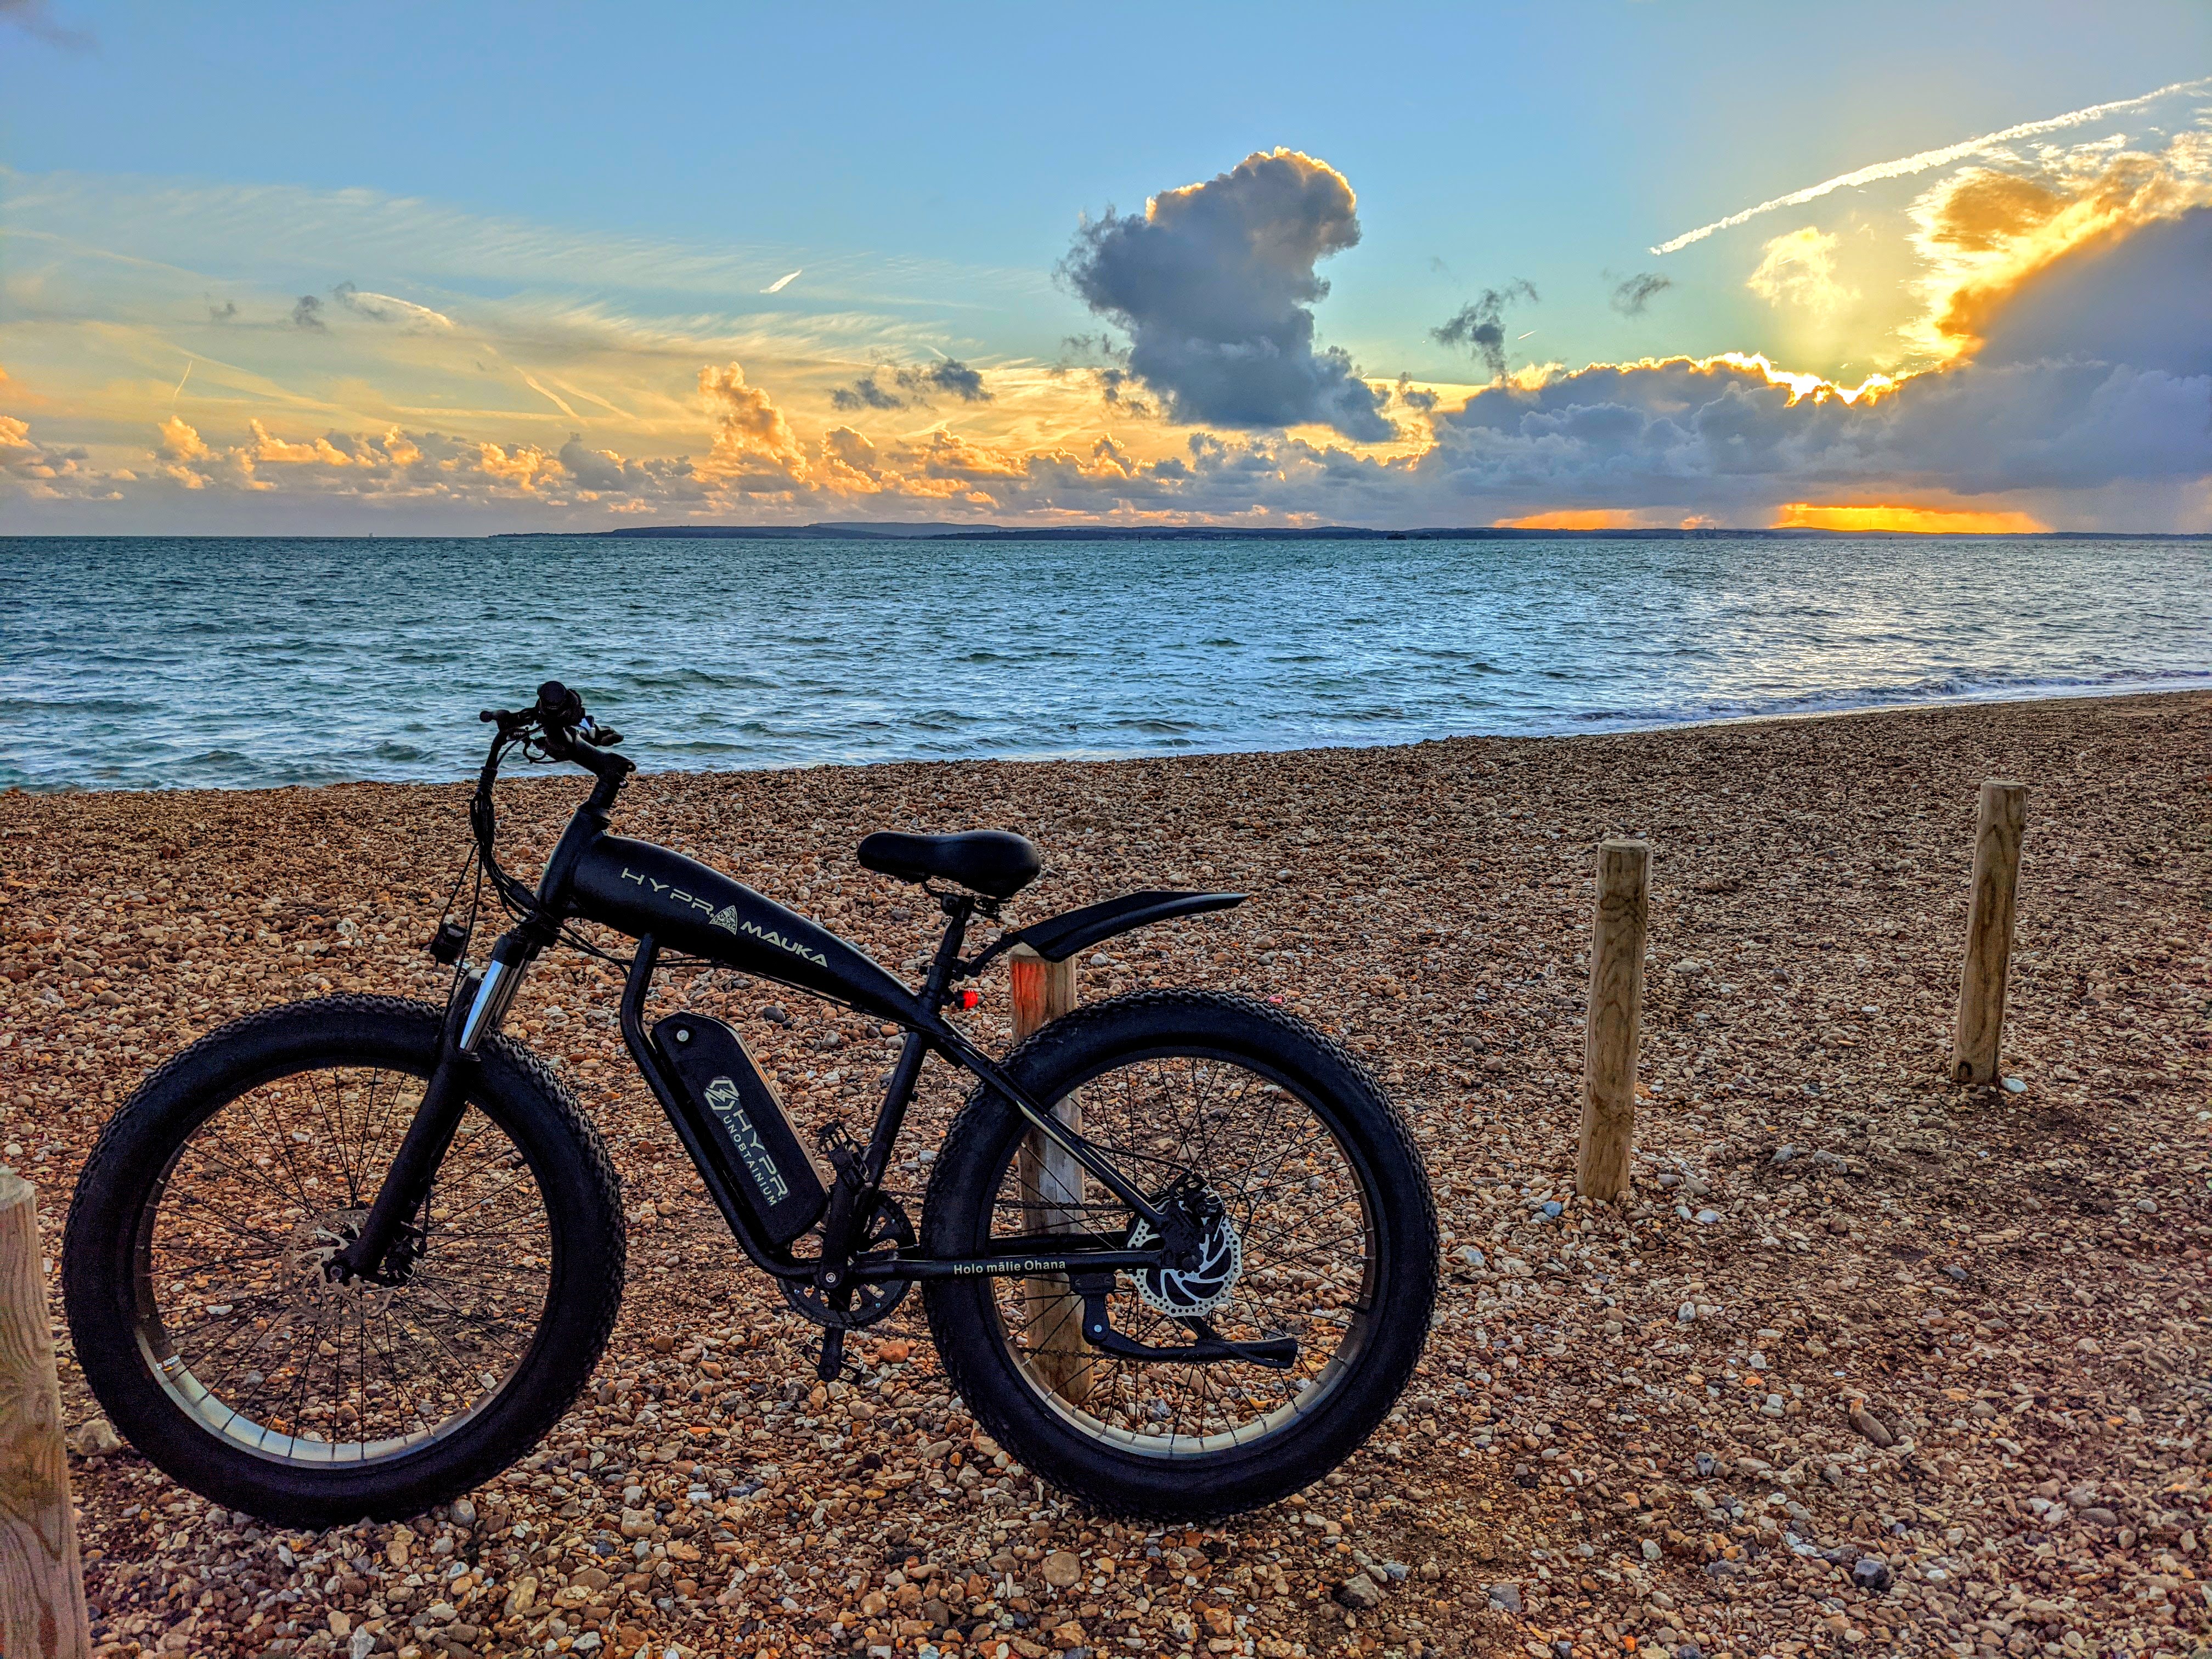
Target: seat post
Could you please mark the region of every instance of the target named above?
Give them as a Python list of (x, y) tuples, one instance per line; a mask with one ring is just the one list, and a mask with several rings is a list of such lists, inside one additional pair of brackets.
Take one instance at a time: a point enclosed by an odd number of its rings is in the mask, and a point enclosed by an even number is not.
[(922, 1004), (933, 1014), (939, 1011), (949, 991), (964, 941), (965, 930), (977, 904), (974, 896), (963, 893), (937, 893), (939, 904), (948, 918), (947, 927), (928, 969), (921, 994)]

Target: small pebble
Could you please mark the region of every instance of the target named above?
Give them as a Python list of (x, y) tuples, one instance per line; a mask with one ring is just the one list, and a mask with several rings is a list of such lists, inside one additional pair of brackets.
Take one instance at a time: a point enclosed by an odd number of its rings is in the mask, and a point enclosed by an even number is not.
[(1886, 1591), (1891, 1588), (1893, 1582), (1893, 1570), (1879, 1558), (1863, 1554), (1851, 1567), (1851, 1578), (1854, 1585), (1863, 1589), (1877, 1592)]

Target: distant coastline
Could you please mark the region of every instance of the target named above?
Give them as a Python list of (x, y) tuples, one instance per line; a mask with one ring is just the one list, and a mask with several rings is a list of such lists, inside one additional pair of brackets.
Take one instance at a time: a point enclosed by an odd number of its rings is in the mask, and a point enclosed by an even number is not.
[(935, 522), (828, 521), (801, 525), (672, 525), (634, 526), (591, 532), (540, 531), (493, 532), (483, 539), (737, 539), (786, 540), (842, 539), (1059, 542), (1216, 540), (1284, 541), (1586, 541), (1595, 539), (1650, 541), (1707, 539), (1766, 540), (1881, 539), (1903, 541), (1976, 540), (2205, 539), (2202, 535), (2179, 532), (2055, 531), (2028, 533), (1835, 530), (1808, 527), (1662, 527), (1584, 530), (1492, 526), (1387, 529), (1346, 526), (1297, 528), (1194, 525), (1017, 527)]

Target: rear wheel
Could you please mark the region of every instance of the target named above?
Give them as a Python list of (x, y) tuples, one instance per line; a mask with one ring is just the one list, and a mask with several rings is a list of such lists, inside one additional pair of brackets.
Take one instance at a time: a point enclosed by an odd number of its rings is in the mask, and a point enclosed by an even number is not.
[[(1187, 1348), (1209, 1334), (1245, 1346), (1294, 1338), (1296, 1355), (1286, 1370), (1240, 1359), (1203, 1364), (1104, 1353), (1084, 1340), (1082, 1302), (1062, 1277), (930, 1280), (925, 1304), (949, 1373), (981, 1424), (1037, 1475), (1106, 1510), (1167, 1520), (1197, 1520), (1269, 1504), (1316, 1481), (1358, 1448), (1389, 1412), (1422, 1352), (1436, 1292), (1437, 1226), (1425, 1172), (1404, 1125), (1362, 1066), (1318, 1030), (1270, 1006), (1219, 994), (1155, 991), (1091, 1005), (1048, 1025), (1008, 1056), (1007, 1069), (1032, 1097), (1071, 1120), (1159, 1206), (1170, 1193), (1194, 1219), (1198, 1241), (1180, 1270), (1119, 1275), (1107, 1303), (1114, 1330), (1153, 1349)], [(1034, 1132), (1009, 1103), (986, 1087), (974, 1094), (945, 1140), (927, 1194), (923, 1239), (933, 1256), (1042, 1250), (1038, 1234), (1080, 1232), (1143, 1247), (1148, 1234), (1123, 1206)]]
[(564, 1412), (595, 1365), (617, 1309), (625, 1255), (618, 1187), (603, 1146), (568, 1093), (526, 1050), (502, 1037), (484, 1044), (460, 1126), (386, 1284), (333, 1279), (324, 1267), (352, 1238), (418, 1105), (438, 1052), (440, 1011), (399, 1000), (345, 996), (266, 1010), (209, 1035), (150, 1076), (107, 1127), (79, 1180), (64, 1246), (64, 1293), (77, 1357), (94, 1392), (125, 1437), (179, 1481), (222, 1504), (285, 1524), (317, 1527), (414, 1515), (471, 1488), (522, 1455)]

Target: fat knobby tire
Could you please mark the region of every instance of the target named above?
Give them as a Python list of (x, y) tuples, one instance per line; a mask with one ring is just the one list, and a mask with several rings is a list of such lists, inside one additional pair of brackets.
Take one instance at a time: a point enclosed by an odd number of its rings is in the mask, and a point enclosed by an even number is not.
[(552, 1232), (552, 1269), (545, 1313), (529, 1351), (501, 1390), (470, 1421), (413, 1452), (358, 1468), (313, 1469), (281, 1462), (226, 1443), (192, 1421), (157, 1383), (137, 1340), (131, 1256), (147, 1198), (187, 1138), (221, 1106), (245, 1091), (285, 1075), (330, 1065), (377, 1066), (426, 1075), (437, 1051), (441, 1011), (421, 1001), (350, 994), (258, 1011), (207, 1035), (151, 1073), (104, 1129), (75, 1189), (64, 1250), (63, 1291), (77, 1361), (117, 1429), (136, 1449), (181, 1483), (216, 1502), (280, 1524), (308, 1528), (410, 1517), (471, 1490), (517, 1460), (555, 1425), (589, 1378), (612, 1328), (623, 1285), (625, 1244), (618, 1179), (601, 1139), (569, 1092), (539, 1058), (504, 1036), (485, 1042), (468, 1099), (506, 1132), (530, 1163)]
[[(1008, 1055), (1005, 1068), (1034, 1098), (1048, 1103), (1122, 1055), (1177, 1052), (1177, 1044), (1263, 1064), (1296, 1084), (1326, 1115), (1365, 1188), (1380, 1262), (1375, 1329), (1344, 1376), (1310, 1414), (1243, 1448), (1165, 1459), (1104, 1443), (1046, 1407), (1021, 1373), (1006, 1339), (989, 1281), (979, 1278), (928, 1280), (924, 1297), (932, 1332), (951, 1381), (986, 1431), (1034, 1474), (1107, 1514), (1167, 1522), (1200, 1522), (1273, 1503), (1316, 1482), (1358, 1449), (1385, 1419), (1420, 1359), (1437, 1297), (1438, 1241), (1433, 1200), (1421, 1158), (1406, 1124), (1358, 1059), (1316, 1027), (1274, 1006), (1228, 993), (1163, 990), (1132, 994), (1082, 1007), (1042, 1027)], [(922, 1239), (930, 1255), (967, 1255), (984, 1249), (999, 1182), (1027, 1125), (1006, 1099), (979, 1086), (956, 1120), (937, 1158), (926, 1198)]]

